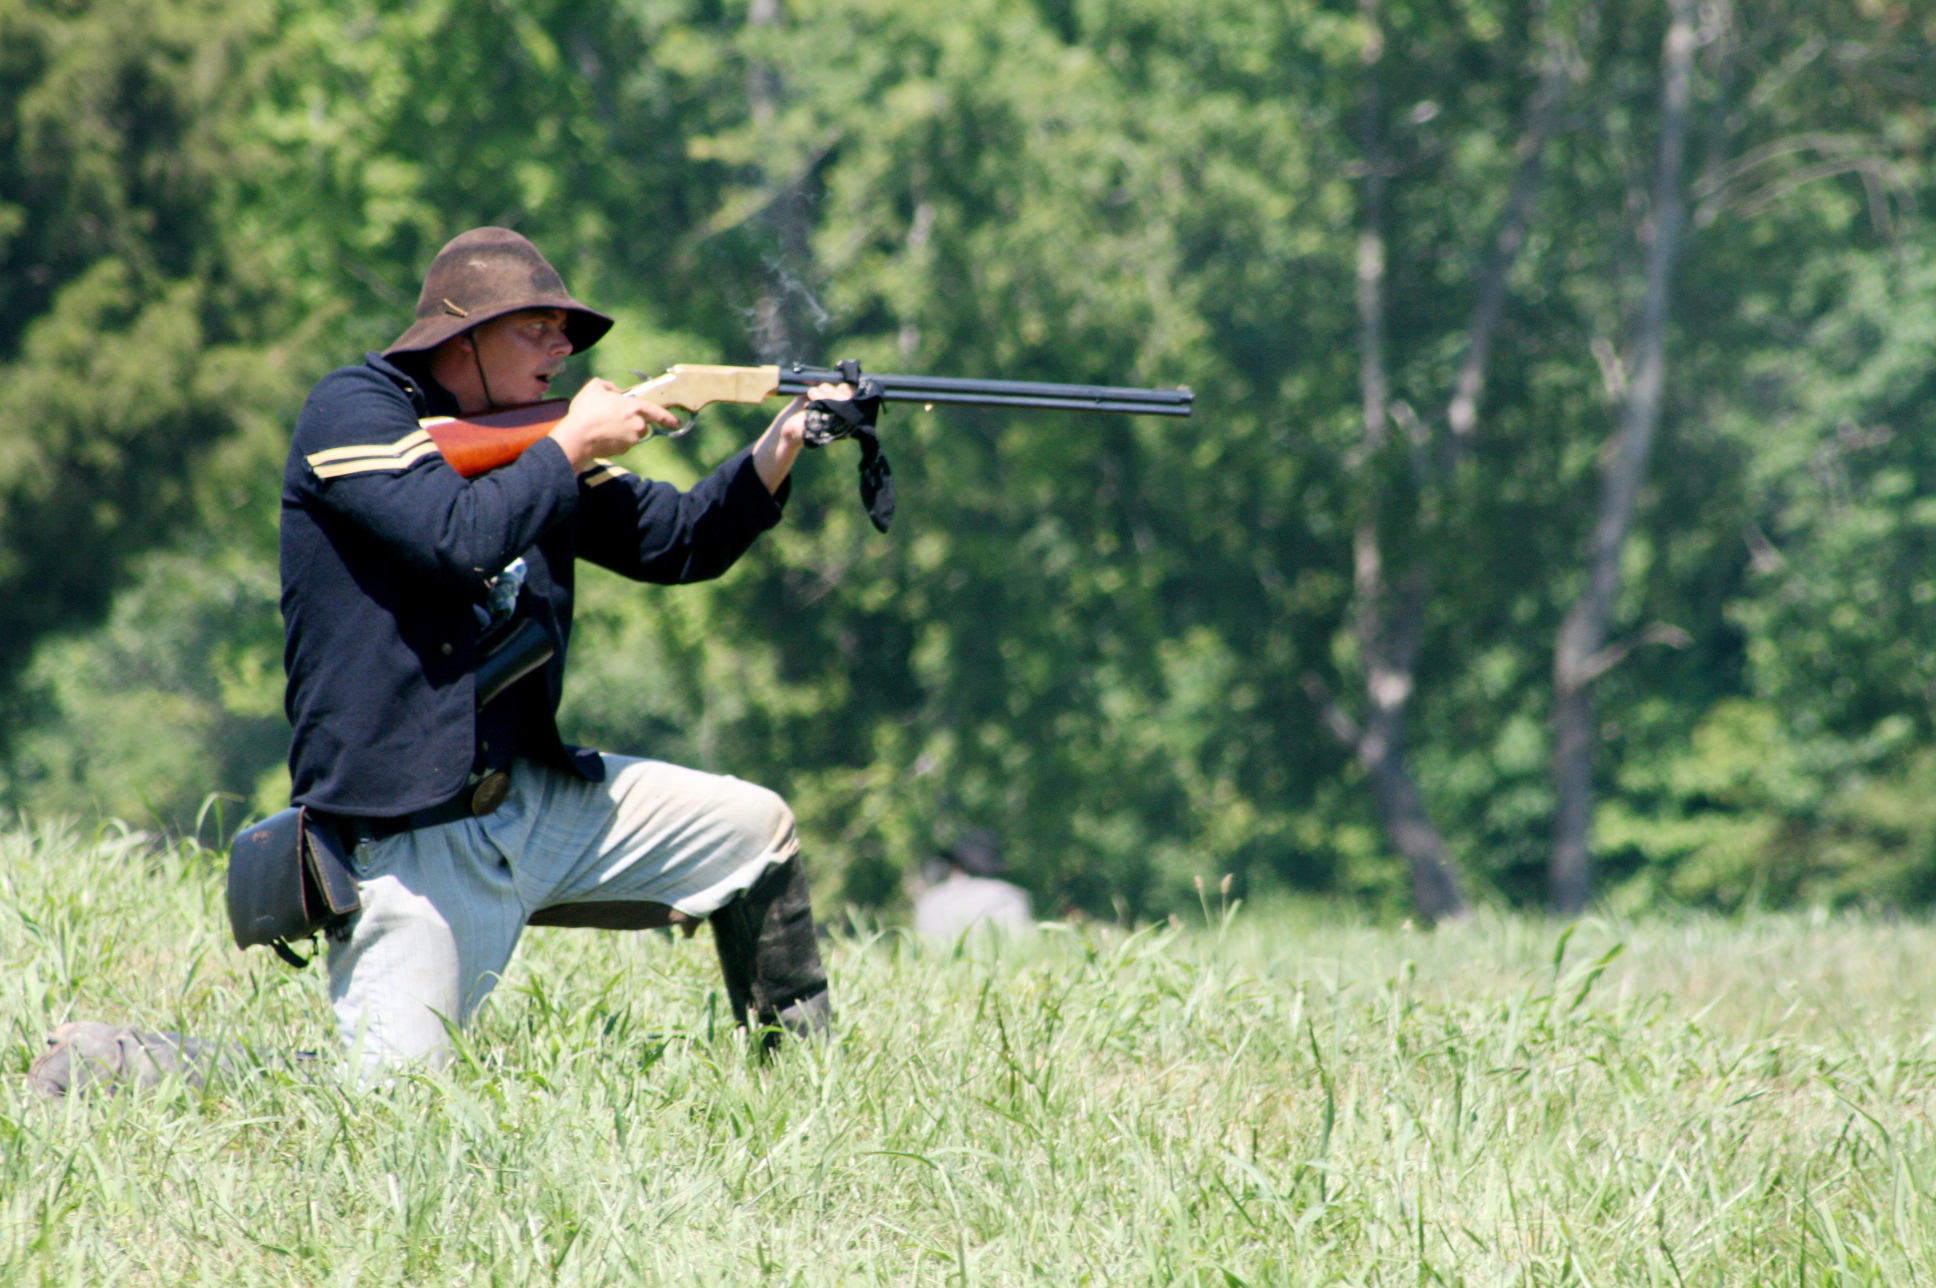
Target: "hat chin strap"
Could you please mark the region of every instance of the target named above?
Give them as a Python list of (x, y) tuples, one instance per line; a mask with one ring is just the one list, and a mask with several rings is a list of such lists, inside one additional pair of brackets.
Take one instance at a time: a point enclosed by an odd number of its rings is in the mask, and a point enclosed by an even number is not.
[(494, 410), (496, 405), (483, 370), (478, 350), (478, 345), (473, 331), (466, 334), (473, 357), (474, 366), (480, 381), (487, 404), (486, 411)]

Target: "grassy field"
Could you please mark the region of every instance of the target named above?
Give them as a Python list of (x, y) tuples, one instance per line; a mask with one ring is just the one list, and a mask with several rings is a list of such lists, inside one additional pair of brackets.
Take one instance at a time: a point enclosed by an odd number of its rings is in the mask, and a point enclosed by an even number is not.
[(848, 938), (831, 949), (841, 1041), (760, 1067), (722, 1027), (710, 944), (580, 931), (534, 931), (452, 1073), (362, 1093), (283, 1061), (214, 1087), (41, 1103), (20, 1076), (56, 1022), (96, 1017), (292, 1050), (330, 1047), (324, 981), (228, 943), (214, 859), (122, 838), (18, 829), (0, 834), (0, 1283), (13, 1284), (1402, 1284), (1909, 1284), (1935, 1281), (1936, 933), (1923, 923), (1817, 916), (1579, 924), (1497, 919), (1429, 935), (1238, 910), (1200, 929), (1051, 928), (1035, 946), (999, 957), (918, 952), (896, 932)]

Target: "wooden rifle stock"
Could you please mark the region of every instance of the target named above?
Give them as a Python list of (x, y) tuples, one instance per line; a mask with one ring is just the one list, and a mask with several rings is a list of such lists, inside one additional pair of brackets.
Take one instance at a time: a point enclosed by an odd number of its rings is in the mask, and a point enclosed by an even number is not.
[[(1170, 390), (895, 375), (872, 376), (881, 386), (884, 402), (911, 402), (1189, 417), (1194, 397), (1188, 388)], [(433, 417), (419, 421), (448, 463), (463, 477), (471, 478), (514, 461), (527, 448), (550, 433), (566, 415), (570, 400), (555, 399), (466, 417)], [(810, 368), (797, 364), (748, 368), (682, 363), (626, 392), (660, 405), (695, 413), (714, 402), (758, 403), (777, 394), (802, 394), (814, 383), (838, 383), (847, 376), (835, 368)]]
[[(471, 478), (511, 463), (532, 445), (549, 434), (563, 420), (569, 408), (569, 399), (553, 399), (471, 416), (427, 418), (419, 421), (446, 460), (462, 477)], [(781, 369), (777, 366), (753, 368), (683, 364), (670, 368), (665, 374), (625, 391), (660, 405), (696, 413), (713, 402), (757, 403), (777, 393)]]

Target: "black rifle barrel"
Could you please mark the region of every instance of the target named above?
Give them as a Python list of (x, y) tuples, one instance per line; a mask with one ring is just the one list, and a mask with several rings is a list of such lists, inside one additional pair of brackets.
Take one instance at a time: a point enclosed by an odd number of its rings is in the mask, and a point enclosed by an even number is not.
[[(883, 401), (1006, 407), (1046, 408), (1059, 410), (1187, 417), (1192, 414), (1193, 394), (1189, 389), (1150, 389), (893, 374), (871, 375), (883, 388)], [(838, 369), (809, 367), (794, 362), (783, 367), (778, 392), (787, 395), (804, 394), (812, 384), (841, 382), (845, 377)]]

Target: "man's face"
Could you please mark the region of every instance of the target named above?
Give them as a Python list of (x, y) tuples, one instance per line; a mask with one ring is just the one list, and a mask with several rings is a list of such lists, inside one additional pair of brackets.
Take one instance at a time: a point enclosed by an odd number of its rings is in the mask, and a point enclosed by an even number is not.
[(500, 405), (536, 402), (548, 398), (551, 381), (561, 370), (573, 347), (565, 332), (566, 312), (556, 309), (531, 309), (509, 314), (476, 327), (469, 334), (475, 346), (477, 358), (487, 380), (492, 401)]

